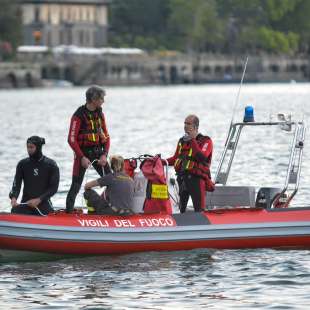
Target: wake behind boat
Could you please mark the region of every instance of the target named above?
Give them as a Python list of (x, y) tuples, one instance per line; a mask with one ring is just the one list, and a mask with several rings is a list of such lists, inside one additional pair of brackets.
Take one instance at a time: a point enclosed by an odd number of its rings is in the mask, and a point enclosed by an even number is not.
[[(156, 213), (144, 213), (142, 209), (143, 200), (137, 200), (140, 213), (126, 216), (113, 215), (95, 215), (78, 212), (67, 214), (62, 210), (44, 217), (4, 213), (0, 213), (0, 252), (3, 258), (10, 251), (19, 252), (21, 256), (31, 253), (47, 253), (63, 255), (91, 255), (118, 254), (148, 251), (167, 251), (188, 250), (198, 248), (229, 249), (260, 248), (301, 248), (310, 247), (310, 207), (289, 207), (291, 202), (298, 190), (301, 168), (303, 147), (305, 138), (305, 126), (303, 121), (294, 122), (290, 119), (286, 120), (283, 114), (278, 122), (254, 122), (254, 118), (245, 118), (243, 122), (232, 124), (227, 139), (215, 178), (216, 185), (214, 192), (207, 194), (206, 210), (202, 212), (187, 212), (183, 214), (171, 213), (171, 209), (163, 208)], [(274, 127), (287, 132), (294, 130), (293, 138), (291, 145), (286, 179), (283, 188), (271, 187), (256, 188), (252, 186), (230, 186), (226, 184), (237, 148), (241, 132), (245, 128), (250, 129), (257, 126), (266, 127)]]

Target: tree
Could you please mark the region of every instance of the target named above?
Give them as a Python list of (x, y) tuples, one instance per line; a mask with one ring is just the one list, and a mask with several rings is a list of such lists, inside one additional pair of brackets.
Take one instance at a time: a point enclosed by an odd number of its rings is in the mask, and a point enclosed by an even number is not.
[(20, 12), (18, 8), (17, 0), (1, 0), (0, 21), (0, 41), (5, 42), (9, 42), (15, 48), (21, 41), (21, 19)]
[(253, 0), (249, 1), (243, 0), (219, 0), (219, 9), (220, 15), (228, 20), (233, 20), (232, 25), (235, 33), (232, 42), (228, 42), (231, 52), (254, 52), (263, 50), (268, 52), (277, 53), (287, 53), (291, 54), (297, 51), (300, 38), (299, 34), (291, 28), (284, 27), (284, 21), (288, 16), (292, 16), (300, 3), (307, 0)]
[(281, 19), (278, 26), (285, 31), (288, 32), (290, 31), (298, 34), (300, 38), (299, 43), (299, 51), (303, 52), (310, 53), (310, 21), (309, 17), (310, 9), (310, 0), (299, 0), (294, 7), (294, 9), (292, 10)]
[(141, 44), (142, 46), (137, 47), (141, 47), (151, 41), (153, 46), (160, 45), (165, 41), (165, 31), (167, 27), (167, 17), (169, 14), (169, 2), (166, 0), (132, 0), (128, 1), (120, 0), (114, 0), (110, 7), (110, 21), (111, 29), (110, 42), (119, 46), (124, 45), (132, 45)]
[[(178, 48), (184, 48), (188, 51), (204, 51), (207, 49), (218, 49), (224, 40), (223, 25), (222, 21), (218, 17), (216, 3), (214, 0), (193, 0), (189, 1), (185, 0), (170, 0), (170, 6), (171, 14), (169, 18), (170, 33), (177, 37), (179, 41)], [(180, 42), (184, 42), (181, 46)]]
[(160, 49), (170, 49), (191, 52), (222, 52), (227, 53), (260, 52), (292, 54), (299, 51), (310, 52), (310, 0), (167, 0), (114, 0), (111, 5), (110, 16), (112, 33), (110, 43), (119, 46), (130, 46), (141, 47), (149, 50)]

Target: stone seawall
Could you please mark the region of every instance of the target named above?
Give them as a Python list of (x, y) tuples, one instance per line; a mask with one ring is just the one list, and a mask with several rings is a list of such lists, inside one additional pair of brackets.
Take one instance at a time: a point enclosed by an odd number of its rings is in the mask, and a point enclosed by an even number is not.
[(42, 86), (41, 73), (41, 64), (33, 64), (29, 62), (4, 62), (0, 64), (0, 88), (12, 88), (33, 87), (37, 87)]
[[(130, 52), (124, 53), (100, 52), (100, 49), (87, 50), (80, 53), (66, 49), (58, 52), (19, 52), (18, 57), (20, 63), (10, 64), (3, 63), (0, 67), (0, 87), (25, 87), (41, 86), (41, 79), (70, 81), (75, 85), (87, 85), (91, 84), (108, 85), (134, 85), (198, 83), (230, 83), (239, 82), (241, 77), (246, 56), (229, 56), (208, 54), (194, 55), (188, 55), (172, 52), (149, 54), (142, 51), (135, 53)], [(310, 81), (310, 58), (302, 56), (295, 57), (281, 56), (250, 56), (245, 77), (245, 82), (285, 82), (292, 81), (303, 82)]]
[[(76, 85), (87, 85), (92, 83), (110, 85), (137, 85), (160, 84), (205, 83), (226, 83), (239, 82), (241, 77), (245, 60), (246, 57), (237, 57), (217, 55), (209, 55), (191, 56), (179, 54), (171, 55), (151, 55), (147, 54), (133, 55), (108, 55), (58, 55), (56, 62), (54, 57), (50, 57), (42, 66), (43, 77), (48, 78), (69, 80)], [(282, 82), (293, 81), (304, 82), (310, 80), (310, 63), (309, 59), (304, 57), (268, 56), (263, 57), (251, 56), (250, 55), (246, 73), (246, 82)]]

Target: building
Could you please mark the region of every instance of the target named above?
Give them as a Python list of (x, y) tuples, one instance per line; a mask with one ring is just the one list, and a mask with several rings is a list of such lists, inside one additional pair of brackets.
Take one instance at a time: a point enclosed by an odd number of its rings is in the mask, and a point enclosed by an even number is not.
[(107, 13), (109, 0), (19, 0), (21, 4), (23, 25), (24, 45), (44, 45), (52, 47), (59, 45), (73, 45), (85, 47), (100, 47), (105, 45), (107, 41), (108, 14)]

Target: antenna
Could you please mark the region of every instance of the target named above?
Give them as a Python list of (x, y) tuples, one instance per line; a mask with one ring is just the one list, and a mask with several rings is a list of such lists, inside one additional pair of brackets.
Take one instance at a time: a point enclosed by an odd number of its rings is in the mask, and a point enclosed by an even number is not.
[(249, 57), (247, 55), (244, 65), (244, 67), (241, 79), (239, 88), (236, 99), (233, 109), (232, 117), (231, 120), (227, 137), (225, 144), (226, 145), (228, 141), (229, 137), (229, 134), (231, 130), (234, 119), (234, 115), (236, 110), (237, 104), (238, 106), (240, 94), (243, 83), (244, 78), (247, 66), (248, 60)]
[(243, 83), (244, 78), (247, 66), (248, 61), (248, 57), (247, 55), (246, 60), (244, 64), (244, 68), (240, 83), (239, 89), (237, 95), (233, 110), (233, 111), (231, 122), (231, 126), (232, 124), (234, 119), (234, 115), (238, 104), (239, 103), (239, 99), (241, 90)]

